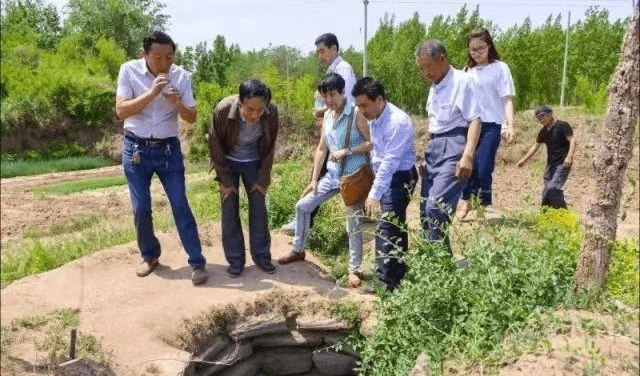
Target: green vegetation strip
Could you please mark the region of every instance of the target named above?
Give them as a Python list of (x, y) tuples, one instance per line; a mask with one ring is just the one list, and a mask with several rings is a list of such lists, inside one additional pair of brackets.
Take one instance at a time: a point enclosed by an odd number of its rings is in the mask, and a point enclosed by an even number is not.
[(35, 188), (33, 192), (36, 194), (51, 194), (66, 195), (104, 188), (107, 188), (115, 186), (120, 186), (126, 184), (126, 180), (124, 176), (118, 176), (114, 177), (108, 177), (82, 180), (70, 182), (52, 184), (45, 186)]
[(27, 160), (9, 161), (2, 161), (0, 172), (1, 178), (8, 178), (12, 177), (36, 175), (55, 172), (71, 171), (92, 169), (96, 168), (109, 166), (113, 164), (112, 160), (99, 156), (82, 156), (78, 157), (70, 157), (52, 160), (32, 161)]

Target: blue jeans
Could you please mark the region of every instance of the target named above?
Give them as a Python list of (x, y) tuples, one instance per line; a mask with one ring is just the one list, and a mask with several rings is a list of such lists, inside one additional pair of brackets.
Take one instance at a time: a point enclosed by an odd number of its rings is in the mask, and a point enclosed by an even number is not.
[(472, 174), (463, 191), (462, 198), (468, 201), (471, 197), (479, 194), (480, 198), (480, 204), (484, 206), (488, 206), (492, 204), (492, 174), (494, 170), (497, 151), (501, 141), (501, 125), (496, 123), (487, 123), (483, 122), (480, 136), (477, 147)]
[(428, 235), (428, 240), (433, 241), (443, 239), (451, 252), (447, 228), (450, 223), (458, 201), (467, 182), (455, 176), (455, 168), (463, 153), (466, 143), (466, 128), (457, 128), (444, 134), (432, 135), (425, 153), (425, 167), (422, 178), (420, 211), (423, 228)]
[(401, 258), (406, 252), (408, 248), (408, 234), (406, 228), (406, 210), (410, 200), (409, 186), (412, 176), (411, 170), (395, 171), (389, 188), (380, 199), (381, 213), (381, 219), (377, 222), (375, 244), (377, 256), (377, 268), (376, 272), (378, 279), (390, 289), (397, 287), (407, 270), (407, 266)]
[[(169, 200), (180, 239), (188, 255), (188, 264), (193, 268), (204, 268), (206, 261), (202, 254), (202, 249), (196, 223), (186, 197), (183, 155), (177, 137), (154, 147), (147, 146), (143, 143), (127, 136), (125, 139), (122, 160), (124, 172), (128, 182), (139, 249), (143, 260), (148, 261), (159, 257), (161, 253), (160, 243), (154, 234), (153, 226), (150, 187), (152, 175), (157, 173)], [(139, 156), (139, 163), (134, 163), (133, 156), (136, 152)]]
[(565, 167), (562, 165), (548, 165), (545, 170), (542, 197), (542, 206), (550, 206), (554, 208), (567, 208), (567, 207), (564, 197), (563, 187), (571, 170), (571, 167)]
[[(234, 188), (239, 189), (239, 181), (241, 177), (248, 198), (249, 208), (249, 240), (251, 257), (256, 264), (264, 264), (271, 261), (271, 256), (270, 252), (271, 240), (268, 224), (267, 208), (264, 195), (257, 191), (251, 192), (252, 187), (257, 183), (260, 161), (246, 162), (239, 162), (227, 159), (226, 160), (232, 182)], [(239, 215), (239, 196), (232, 192), (221, 204), (222, 242), (226, 260), (232, 268), (242, 269), (246, 263), (245, 248), (245, 243)]]
[[(308, 194), (299, 200), (296, 205), (295, 233), (293, 241), (293, 252), (299, 253), (304, 251), (306, 240), (308, 237), (311, 224), (312, 214), (324, 203), (339, 193), (339, 182), (337, 178), (328, 173), (322, 177), (318, 183), (316, 191)], [(360, 271), (362, 256), (362, 249), (363, 237), (362, 233), (363, 211), (363, 204), (346, 207), (347, 213), (346, 227), (349, 239), (350, 271)]]

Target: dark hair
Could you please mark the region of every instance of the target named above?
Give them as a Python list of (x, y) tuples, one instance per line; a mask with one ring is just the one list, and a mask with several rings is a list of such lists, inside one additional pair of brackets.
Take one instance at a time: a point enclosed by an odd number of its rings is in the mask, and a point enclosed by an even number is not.
[(317, 89), (322, 95), (331, 91), (336, 91), (340, 93), (344, 93), (345, 85), (345, 81), (342, 76), (336, 73), (328, 73), (325, 77), (318, 85)]
[[(471, 39), (479, 38), (487, 44), (489, 48), (488, 53), (488, 62), (491, 63), (501, 59), (494, 45), (493, 40), (488, 30), (483, 29), (481, 30), (475, 30), (469, 35), (467, 46), (469, 46)], [(467, 50), (468, 54), (467, 67), (471, 68), (477, 65), (477, 64), (472, 57), (470, 52)]]
[(538, 107), (534, 112), (535, 117), (539, 117), (546, 114), (552, 114), (553, 112), (551, 108), (547, 105), (543, 105), (539, 107)]
[(356, 97), (360, 95), (366, 95), (369, 100), (374, 101), (380, 96), (386, 100), (384, 85), (379, 81), (371, 77), (364, 77), (357, 80), (352, 91), (352, 95)]
[(316, 38), (315, 43), (316, 46), (321, 43), (325, 45), (326, 47), (331, 48), (332, 46), (336, 46), (336, 50), (339, 51), (339, 45), (337, 37), (332, 33), (325, 33)]
[(261, 97), (265, 99), (265, 104), (269, 103), (271, 99), (271, 92), (268, 86), (262, 82), (258, 79), (252, 79), (244, 81), (240, 84), (239, 89), (239, 98), (241, 103), (249, 99), (256, 97)]
[(167, 44), (172, 46), (174, 53), (176, 50), (176, 45), (169, 35), (165, 34), (164, 32), (158, 31), (154, 31), (151, 35), (143, 39), (143, 48), (145, 53), (149, 53), (151, 49), (152, 44), (156, 43), (157, 44)]
[(447, 59), (447, 52), (445, 47), (443, 43), (439, 41), (433, 39), (428, 41), (424, 41), (419, 44), (417, 49), (416, 56), (419, 57), (426, 54), (433, 58), (443, 55)]

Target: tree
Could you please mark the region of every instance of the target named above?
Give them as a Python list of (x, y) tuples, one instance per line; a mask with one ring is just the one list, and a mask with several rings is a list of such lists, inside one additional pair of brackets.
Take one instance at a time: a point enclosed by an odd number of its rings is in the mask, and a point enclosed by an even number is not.
[(156, 0), (70, 0), (67, 6), (68, 16), (64, 24), (65, 34), (78, 33), (84, 35), (86, 48), (93, 48), (96, 41), (103, 37), (112, 39), (125, 49), (128, 58), (136, 58), (140, 56), (143, 38), (149, 35), (155, 30), (165, 31), (169, 16), (161, 13), (165, 5)]
[(2, 17), (1, 21), (2, 35), (18, 32), (24, 33), (26, 29), (35, 32), (38, 36), (38, 47), (42, 49), (53, 49), (60, 37), (60, 20), (55, 6), (51, 5), (44, 5), (43, 0), (8, 0), (2, 2)]
[(610, 104), (606, 115), (603, 120), (601, 141), (594, 158), (594, 169), (595, 191), (589, 203), (584, 221), (586, 230), (574, 278), (574, 287), (595, 286), (601, 288), (605, 287), (610, 254), (617, 229), (617, 216), (619, 211), (623, 185), (623, 177), (632, 155), (634, 144), (633, 140), (640, 110), (640, 58), (638, 54), (639, 46), (639, 11), (637, 7), (635, 15), (629, 26), (614, 78), (609, 87)]

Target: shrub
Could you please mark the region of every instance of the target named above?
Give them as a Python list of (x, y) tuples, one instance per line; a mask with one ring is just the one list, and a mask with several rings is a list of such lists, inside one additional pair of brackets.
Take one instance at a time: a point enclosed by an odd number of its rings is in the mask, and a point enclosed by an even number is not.
[(640, 284), (639, 277), (639, 244), (637, 239), (629, 238), (615, 241), (611, 255), (609, 269), (607, 275), (607, 291), (614, 297), (634, 307), (638, 307), (640, 293), (639, 288)]

